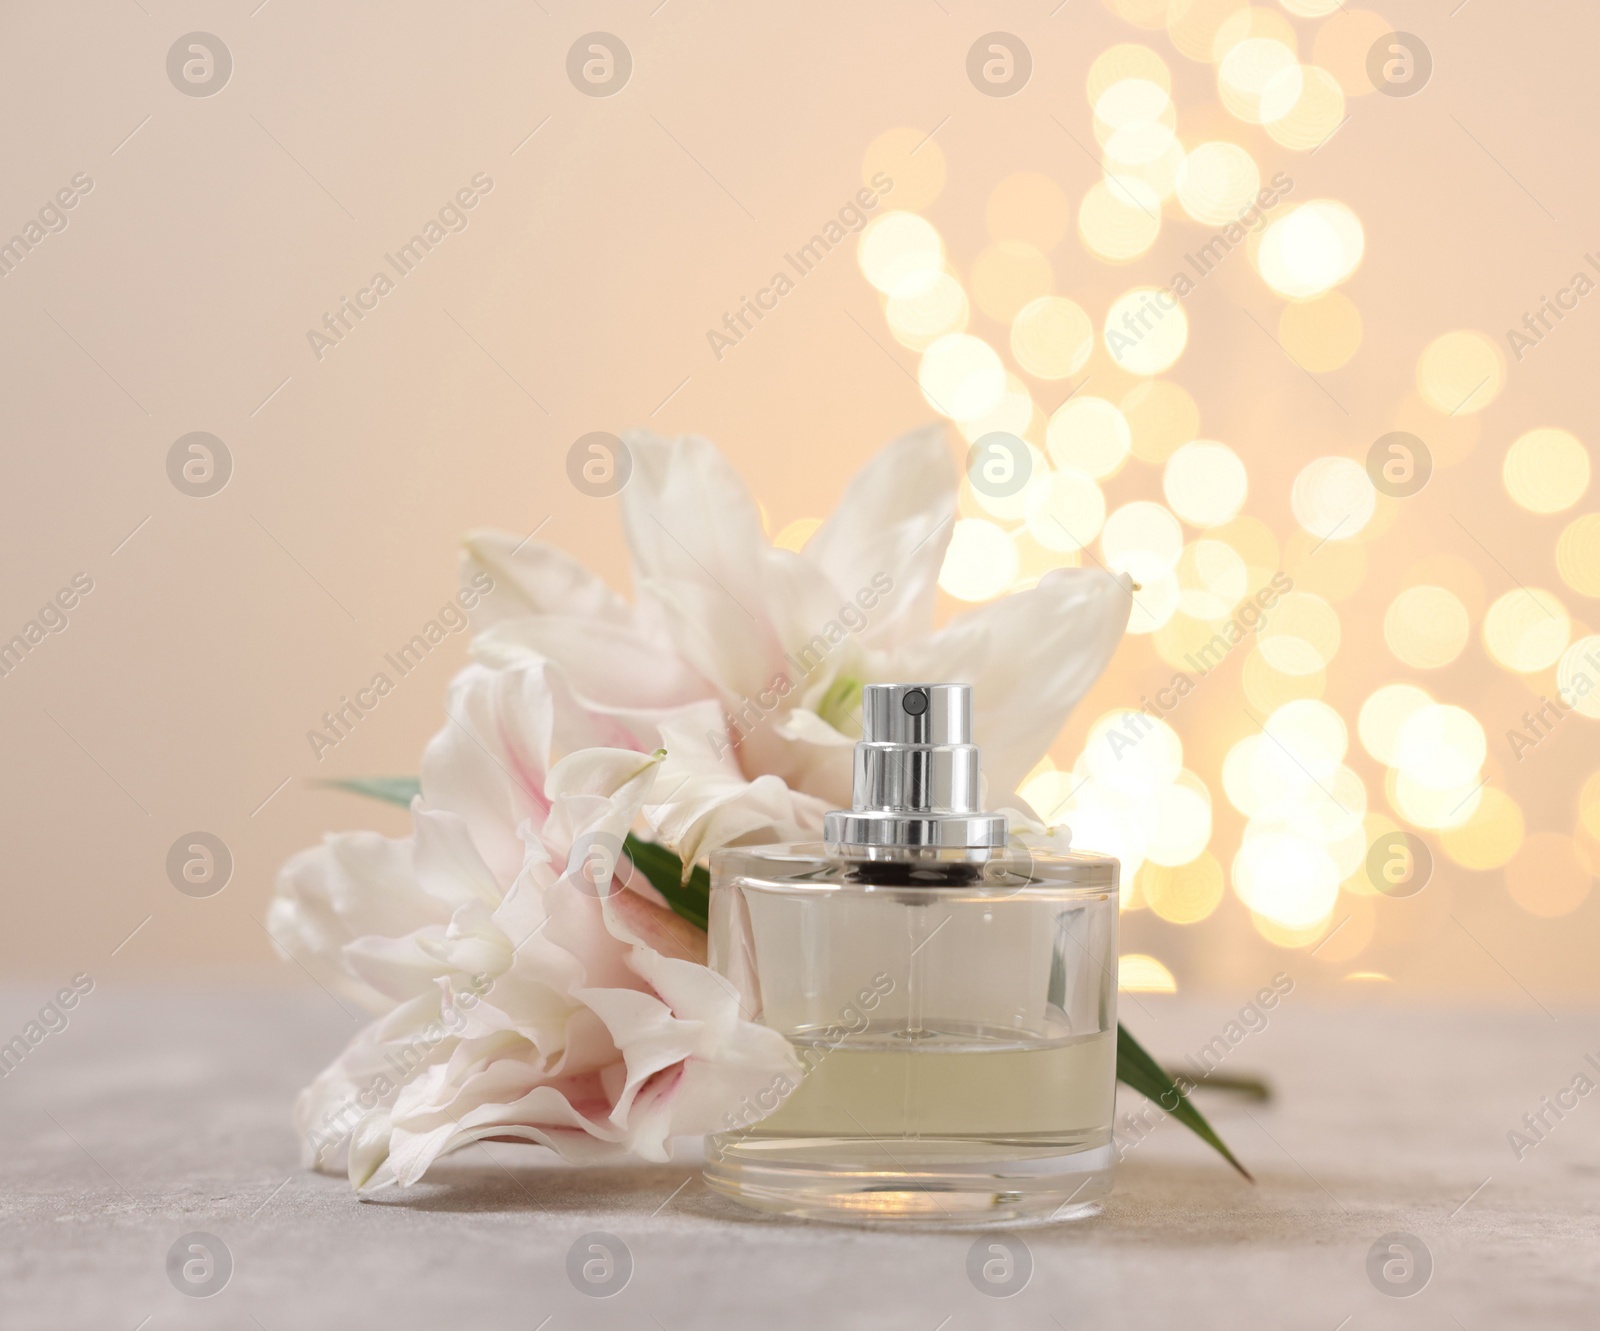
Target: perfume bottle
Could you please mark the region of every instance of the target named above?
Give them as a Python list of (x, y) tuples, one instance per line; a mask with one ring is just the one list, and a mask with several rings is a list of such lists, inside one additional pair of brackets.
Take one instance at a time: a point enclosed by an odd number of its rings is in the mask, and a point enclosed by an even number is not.
[(964, 1226), (1064, 1219), (1094, 1213), (1111, 1187), (1116, 1050), (1117, 860), (1093, 855), (1028, 847), (1010, 834), (1006, 815), (981, 810), (979, 752), (971, 741), (971, 690), (964, 684), (866, 685), (862, 700), (863, 739), (855, 748), (852, 808), (825, 815), (824, 842), (724, 850), (712, 858), (710, 963), (735, 986), (746, 1014), (790, 1039), (803, 1069), (728, 1115), (726, 1128), (706, 1140), (708, 1185), (755, 1208), (817, 1219)]

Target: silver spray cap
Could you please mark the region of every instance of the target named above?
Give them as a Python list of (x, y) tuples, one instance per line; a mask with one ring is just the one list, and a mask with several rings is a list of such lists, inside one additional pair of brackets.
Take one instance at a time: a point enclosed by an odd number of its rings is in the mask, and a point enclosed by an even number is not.
[(971, 741), (971, 689), (967, 684), (874, 684), (864, 686), (861, 707), (863, 737), (855, 747), (852, 808), (826, 813), (823, 834), (830, 847), (838, 850), (943, 849), (987, 849), (1006, 845), (1008, 829), (1005, 815), (981, 812), (979, 750)]

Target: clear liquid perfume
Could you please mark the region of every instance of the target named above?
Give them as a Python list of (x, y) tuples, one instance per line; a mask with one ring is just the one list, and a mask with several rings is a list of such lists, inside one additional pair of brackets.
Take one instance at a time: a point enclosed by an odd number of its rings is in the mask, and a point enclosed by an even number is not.
[(971, 742), (971, 692), (967, 684), (867, 685), (862, 700), (863, 740), (855, 747), (853, 808), (826, 815), (823, 842), (726, 850), (713, 857), (709, 961), (736, 986), (747, 1015), (785, 1034), (804, 1068), (780, 1104), (745, 1105), (707, 1143), (706, 1180), (714, 1188), (759, 1209), (819, 1219), (965, 1225), (1066, 1219), (1095, 1212), (1111, 1187), (1116, 1045), (1117, 860), (1085, 854), (1031, 849), (1009, 834), (1006, 816), (979, 809), (979, 751)]

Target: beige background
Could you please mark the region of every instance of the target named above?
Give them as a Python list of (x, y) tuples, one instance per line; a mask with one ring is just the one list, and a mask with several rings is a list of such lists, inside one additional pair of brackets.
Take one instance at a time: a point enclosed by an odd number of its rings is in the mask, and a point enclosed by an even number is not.
[[(315, 6), (296, 0), (204, 5), (120, 0), (101, 7), (13, 5), (1, 19), (0, 120), (8, 126), (0, 226), (9, 235), (80, 171), (95, 187), (0, 286), (5, 445), (0, 474), (0, 637), (9, 637), (78, 572), (95, 581), (70, 621), (0, 683), (0, 799), (6, 830), (0, 950), (9, 974), (52, 983), (82, 969), (106, 978), (267, 977), (298, 983), (257, 925), (281, 859), (334, 826), (404, 827), (402, 815), (311, 786), (316, 777), (414, 771), (465, 638), (452, 639), (319, 764), (305, 734), (451, 595), (458, 534), (475, 525), (540, 532), (625, 584), (616, 505), (577, 496), (565, 477), (566, 450), (581, 433), (640, 425), (716, 438), (748, 477), (776, 524), (827, 513), (851, 472), (881, 443), (931, 416), (851, 254), (835, 254), (720, 364), (704, 335), (857, 188), (867, 143), (895, 126), (938, 133), (949, 181), (929, 209), (961, 269), (985, 245), (984, 203), (995, 183), (1018, 170), (1049, 173), (1076, 203), (1100, 170), (1063, 130), (1092, 143), (1084, 72), (1113, 41), (1147, 40), (1174, 68), (1180, 107), (1215, 103), (1214, 74), (1090, 0), (1050, 4), (534, 4)], [(1350, 122), (1315, 155), (1291, 154), (1243, 124), (1229, 132), (1310, 196), (1345, 199), (1367, 226), (1366, 262), (1346, 288), (1366, 318), (1360, 354), (1315, 386), (1242, 313), (1274, 326), (1280, 304), (1241, 259), (1206, 281), (1190, 303), (1191, 346), (1172, 373), (1200, 403), (1205, 434), (1231, 442), (1251, 466), (1250, 512), (1287, 536), (1289, 481), (1313, 455), (1364, 452), (1410, 390), (1418, 351), (1444, 330), (1478, 327), (1497, 339), (1597, 246), (1595, 13), (1580, 3), (1408, 2), (1372, 6), (1429, 43), (1436, 72), (1421, 96), (1352, 100)], [(1250, 988), (1277, 967), (1332, 988), (1356, 965), (1391, 975), (1383, 994), (1458, 993), (1524, 1006), (1594, 995), (1600, 902), (1542, 921), (1512, 904), (1499, 875), (1441, 867), (1413, 900), (1383, 903), (1373, 943), (1352, 961), (1294, 958), (1259, 939), (1232, 893), (1205, 923), (1180, 930), (1136, 911), (1125, 918), (1126, 946), (1161, 956), (1185, 987)], [(1504, 448), (1524, 429), (1550, 423), (1592, 440), (1600, 300), (1581, 309), (1510, 374), (1469, 459), (1444, 471), (1369, 550), (1368, 579), (1349, 602), (1326, 696), (1349, 717), (1376, 684), (1412, 676), (1386, 653), (1381, 616), (1411, 562), (1441, 550), (1475, 564), (1491, 599), (1512, 585), (1454, 520), (1485, 534), (1517, 580), (1560, 589), (1551, 552), (1568, 514), (1540, 520), (1511, 506), (1498, 480)], [(1524, 764), (1511, 763), (1503, 732), (1551, 678), (1510, 676), (1486, 656), (1475, 641), (1427, 686), (1478, 714), (1490, 736), (1490, 775), (1514, 794), (1533, 829), (1573, 833), (1578, 786), (1600, 763), (1593, 722), (1573, 717)], [(478, 172), (495, 187), (440, 249), (319, 363), (305, 333)], [(1072, 234), (1053, 253), (1059, 287), (1097, 315), (1130, 284), (1167, 280), (1202, 228), (1170, 225), (1151, 253), (1124, 270), (1093, 263)], [(1173, 721), (1217, 801), (1216, 854), (1231, 859), (1242, 821), (1226, 808), (1215, 773), (1244, 726), (1235, 683)], [(968, 46), (992, 27), (1018, 33), (1035, 56), (1031, 84), (1010, 100), (980, 97), (963, 72)], [(1130, 640), (1054, 754), (1069, 765), (1088, 720), (1171, 677), (1146, 640)], [(573, 39), (595, 28), (617, 33), (634, 55), (630, 84), (609, 100), (580, 97), (563, 72)], [(166, 880), (167, 847), (194, 828), (223, 837), (236, 862), (220, 896), (190, 900)], [(221, 436), (235, 461), (228, 487), (207, 500), (178, 493), (164, 470), (172, 441), (196, 429)], [(164, 71), (171, 43), (198, 28), (226, 41), (235, 69), (217, 96), (181, 97)], [(1160, 496), (1158, 470), (1132, 465), (1108, 486), (1114, 501)], [(1352, 758), (1381, 807), (1382, 768)], [(1596, 607), (1563, 590), (1576, 621)]]

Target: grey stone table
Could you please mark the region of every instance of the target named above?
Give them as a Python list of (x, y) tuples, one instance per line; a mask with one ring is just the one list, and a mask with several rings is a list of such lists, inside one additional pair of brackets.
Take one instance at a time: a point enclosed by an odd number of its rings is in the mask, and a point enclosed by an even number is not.
[[(0, 1328), (233, 1328), (298, 1331), (332, 1328), (724, 1328), (939, 1331), (1104, 1328), (1503, 1328), (1600, 1326), (1600, 1096), (1576, 1097), (1558, 1120), (1540, 1099), (1571, 1087), (1600, 1043), (1600, 1017), (1587, 1013), (1323, 1007), (1297, 995), (1231, 1053), (1227, 1069), (1270, 1073), (1277, 1095), (1265, 1106), (1202, 1091), (1204, 1106), (1259, 1180), (1248, 1186), (1173, 1122), (1132, 1132), (1112, 1202), (1093, 1220), (1017, 1232), (1032, 1258), (1032, 1279), (1008, 1298), (980, 1292), (966, 1272), (975, 1233), (892, 1233), (784, 1221), (745, 1213), (705, 1189), (692, 1163), (580, 1170), (554, 1165), (537, 1149), (495, 1144), (466, 1151), (412, 1191), (359, 1202), (343, 1181), (301, 1172), (286, 1116), (293, 1093), (344, 1041), (352, 1025), (323, 995), (265, 991), (119, 992), (100, 985), (0, 1083)], [(1174, 1061), (1206, 1044), (1236, 1014), (1218, 1005), (1142, 997), (1124, 1016), (1158, 1055)], [(227, 1286), (203, 1300), (181, 1292), (166, 1274), (169, 1248), (195, 1230), (221, 1238), (233, 1262)], [(568, 1251), (596, 1230), (622, 1240), (634, 1263), (630, 1280), (610, 1298), (584, 1295), (567, 1276)], [(1425, 1287), (1407, 1299), (1383, 1292), (1367, 1272), (1373, 1243), (1396, 1230), (1420, 1238), (1433, 1267)], [(0, 997), (0, 1042), (26, 1027), (44, 995), (18, 991)], [(1507, 1134), (1542, 1109), (1544, 1138), (1518, 1158)], [(1123, 1112), (1143, 1103), (1123, 1091)]]

